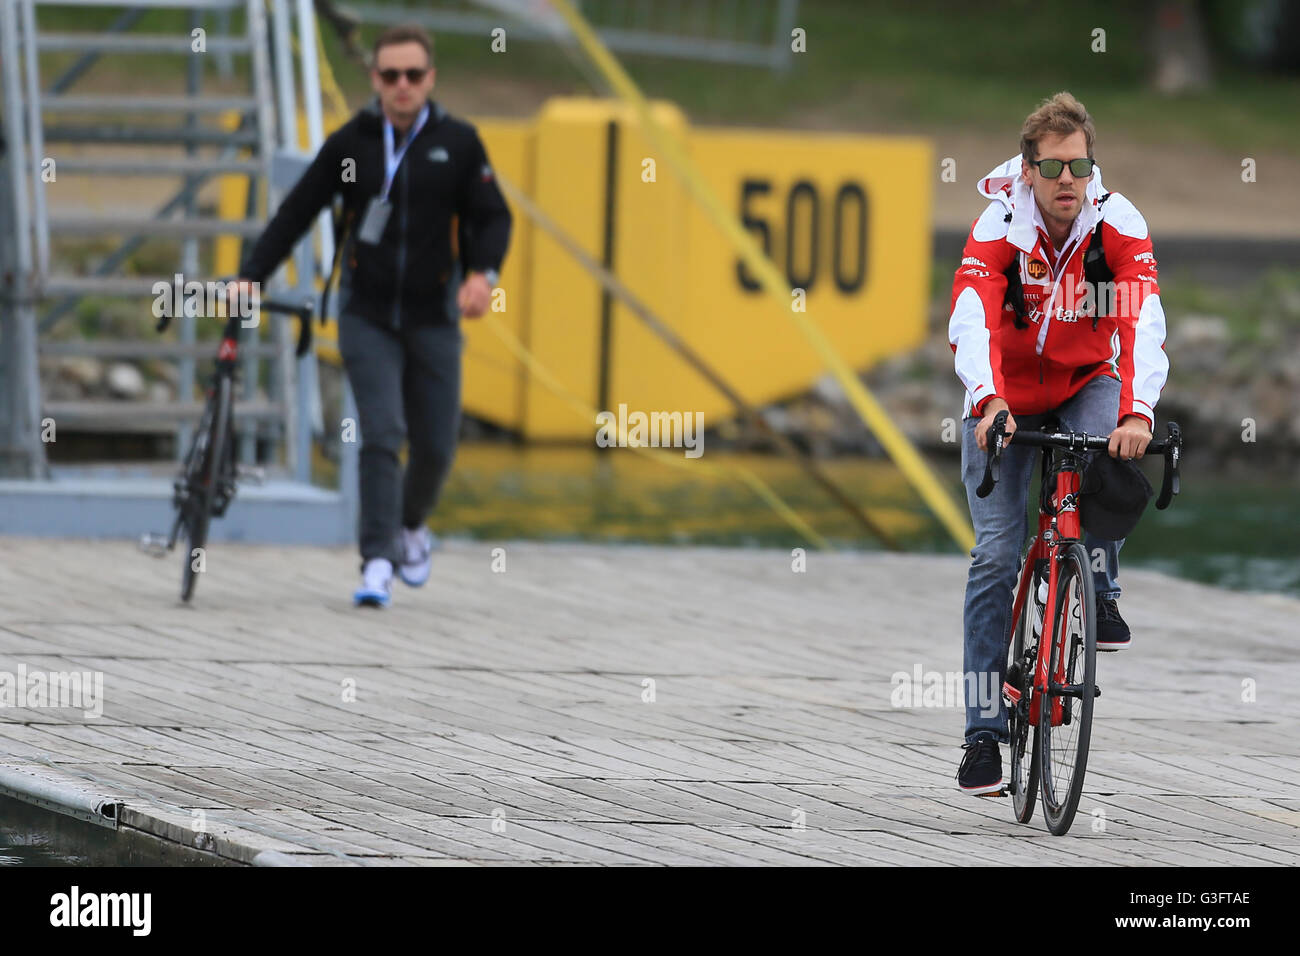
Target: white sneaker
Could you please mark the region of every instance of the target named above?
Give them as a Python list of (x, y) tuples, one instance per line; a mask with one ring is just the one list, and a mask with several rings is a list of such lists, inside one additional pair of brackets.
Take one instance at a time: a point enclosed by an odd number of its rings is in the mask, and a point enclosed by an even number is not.
[(366, 562), (362, 575), (362, 586), (353, 594), (356, 606), (386, 607), (390, 604), (393, 567), (389, 559), (373, 558)]
[(409, 586), (418, 587), (426, 582), (430, 574), (435, 538), (426, 526), (415, 529), (402, 529), (401, 535), (404, 559), (399, 568), (399, 573), (403, 581)]

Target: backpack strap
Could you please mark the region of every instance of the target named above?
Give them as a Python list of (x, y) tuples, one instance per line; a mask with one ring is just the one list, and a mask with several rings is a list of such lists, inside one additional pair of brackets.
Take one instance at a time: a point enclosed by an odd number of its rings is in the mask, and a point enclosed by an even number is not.
[[(1008, 268), (1003, 272), (1007, 279), (1007, 286), (1004, 298), (1004, 304), (1010, 304), (1015, 315), (1014, 324), (1016, 329), (1024, 329), (1028, 327), (1026, 319), (1028, 312), (1020, 272), (1020, 256), (1017, 252)], [(1010, 223), (1012, 216), (1008, 212), (1004, 221)]]
[[(1102, 301), (1097, 284), (1104, 282), (1108, 283), (1114, 280), (1114, 273), (1107, 265), (1105, 257), (1102, 234), (1102, 222), (1100, 217), (1084, 257), (1084, 282), (1092, 288), (1094, 303), (1094, 313), (1092, 319), (1092, 328), (1095, 333), (1102, 310)], [(1099, 208), (1109, 197), (1110, 193), (1106, 193), (1099, 201)]]
[(329, 274), (325, 282), (319, 314), (319, 320), (322, 326), (326, 324), (331, 293), (339, 269), (344, 247), (350, 235), (354, 215), (346, 213), (345, 209), (340, 209), (336, 215), (331, 209), (331, 224), (334, 248), (334, 255)]

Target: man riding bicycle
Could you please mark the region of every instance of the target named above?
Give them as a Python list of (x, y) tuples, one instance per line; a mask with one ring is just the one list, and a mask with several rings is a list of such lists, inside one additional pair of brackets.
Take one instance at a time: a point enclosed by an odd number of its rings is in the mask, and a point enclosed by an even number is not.
[[(971, 229), (954, 282), (949, 330), (957, 374), (967, 391), (963, 416), (962, 472), (976, 537), (964, 600), (964, 671), (978, 678), (967, 682), (965, 752), (957, 777), (961, 790), (977, 795), (999, 793), (1003, 785), (999, 744), (1008, 742), (1007, 711), (999, 693), (994, 701), (975, 701), (973, 687), (1002, 688), (1019, 560), (1028, 534), (1026, 504), (1035, 450), (1014, 445), (1016, 424), (1035, 429), (1052, 417), (1065, 430), (1110, 436), (1109, 455), (1126, 460), (1140, 459), (1151, 441), (1155, 406), (1166, 379), (1165, 324), (1148, 226), (1134, 205), (1120, 193), (1106, 193), (1093, 158), (1095, 126), (1085, 107), (1066, 91), (1045, 100), (1023, 123), (1020, 153), (982, 178), (977, 189), (991, 202)], [(1097, 650), (1114, 652), (1130, 645), (1130, 631), (1118, 612), (1118, 553), (1123, 541), (1101, 541), (1088, 534), (1084, 541), (1093, 562), (1097, 609)], [(988, 428), (999, 411), (1008, 410), (1001, 479), (987, 498), (975, 496), (983, 474)], [(1095, 260), (1084, 268), (1090, 248)]]

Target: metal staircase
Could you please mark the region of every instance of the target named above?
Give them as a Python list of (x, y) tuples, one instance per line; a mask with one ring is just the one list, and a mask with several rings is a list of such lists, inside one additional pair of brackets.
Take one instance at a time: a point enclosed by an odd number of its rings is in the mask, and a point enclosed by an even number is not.
[[(145, 512), (124, 504), (114, 487), (140, 505), (140, 496), (169, 498), (170, 469), (51, 466), (46, 457), (46, 433), (175, 434), (177, 456), (186, 448), (202, 406), (196, 362), (212, 358), (216, 343), (199, 341), (196, 316), (177, 316), (177, 340), (56, 340), (50, 334), (87, 296), (130, 300), (148, 316), (157, 283), (220, 278), (202, 272), (201, 246), (223, 236), (256, 237), (263, 227), (259, 195), (273, 208), (306, 164), (297, 147), (298, 104), (308, 115), (313, 150), (322, 139), (314, 17), (310, 2), (279, 0), (0, 0), (0, 78), (3, 82), (4, 123), (0, 162), (0, 365), (0, 532), (135, 535), (146, 528), (125, 526)], [(240, 498), (262, 499), (270, 511), (236, 505), (213, 529), (213, 537), (338, 543), (351, 539), (355, 508), (355, 450), (341, 447), (343, 490), (333, 493), (310, 486), (313, 435), (323, 435), (314, 356), (293, 357), (294, 328), (277, 320), (250, 331), (241, 354), (242, 386), (234, 408), (240, 465), (268, 473), (272, 481)], [(38, 356), (176, 362), (177, 401), (49, 400), (41, 389)], [(127, 68), (157, 59), (176, 67), (145, 73), (182, 86), (136, 94), (95, 92), (90, 85), (92, 67), (101, 61)], [(219, 219), (203, 213), (198, 193), (217, 176), (232, 174), (248, 177), (248, 206), (242, 219)], [(117, 15), (108, 26), (76, 33), (42, 30), (39, 15), (48, 8), (101, 8)], [(322, 232), (318, 258), (309, 233), (294, 252), (298, 292), (309, 293), (332, 252), (328, 233)], [(147, 242), (163, 239), (179, 248), (170, 274), (143, 276), (130, 273), (131, 257)], [(72, 272), (63, 253), (81, 240), (117, 237), (118, 245), (85, 271)], [(128, 180), (167, 198), (152, 208), (131, 196), (115, 206), (112, 186)], [(310, 507), (298, 516), (318, 529), (289, 527), (276, 498)], [(304, 94), (296, 93), (291, 41), (296, 32)], [(182, 23), (180, 31), (146, 33), (136, 28)], [(69, 519), (68, 494), (80, 502)], [(69, 181), (83, 183), (82, 190), (61, 188)], [(220, 89), (205, 89), (216, 72)], [(89, 480), (85, 495), (75, 486)]]

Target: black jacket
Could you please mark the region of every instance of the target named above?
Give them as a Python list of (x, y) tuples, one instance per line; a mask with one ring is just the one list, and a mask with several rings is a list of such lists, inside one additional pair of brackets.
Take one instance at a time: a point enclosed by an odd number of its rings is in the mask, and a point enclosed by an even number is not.
[(343, 287), (350, 289), (350, 298), (341, 305), (393, 329), (405, 324), (447, 323), (447, 285), (453, 273), (452, 216), (458, 216), (459, 257), (466, 271), (499, 270), (507, 248), (512, 218), (493, 176), (482, 144), (473, 126), (450, 116), (431, 100), (429, 116), (404, 155), (389, 194), (392, 210), (379, 244), (357, 244), (354, 235), (370, 199), (382, 192), (384, 177), (383, 117), (377, 97), (325, 140), (313, 162), (285, 198), (241, 266), (240, 276), (261, 283), (275, 270), (334, 195), (342, 195), (344, 232)]

